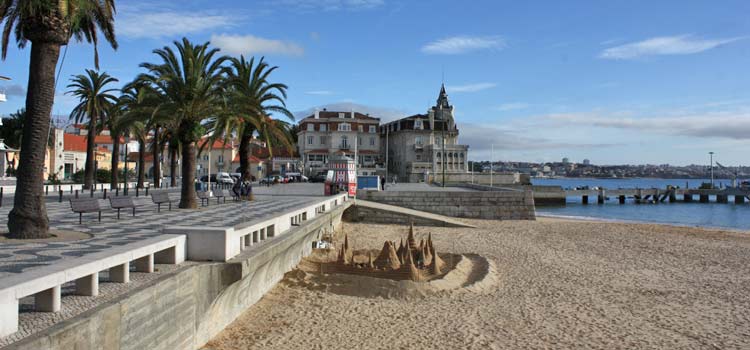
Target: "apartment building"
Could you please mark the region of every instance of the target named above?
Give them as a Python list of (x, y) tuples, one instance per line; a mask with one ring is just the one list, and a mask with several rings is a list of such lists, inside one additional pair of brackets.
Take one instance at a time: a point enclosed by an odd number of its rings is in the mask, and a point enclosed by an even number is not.
[(380, 119), (354, 111), (343, 112), (339, 111), (329, 111), (323, 109), (299, 121), (298, 143), (298, 150), (302, 160), (303, 172), (309, 176), (327, 172), (329, 160), (337, 156), (344, 155), (354, 159), (356, 150), (358, 175), (374, 175), (381, 160), (380, 153), (380, 138), (378, 132)]

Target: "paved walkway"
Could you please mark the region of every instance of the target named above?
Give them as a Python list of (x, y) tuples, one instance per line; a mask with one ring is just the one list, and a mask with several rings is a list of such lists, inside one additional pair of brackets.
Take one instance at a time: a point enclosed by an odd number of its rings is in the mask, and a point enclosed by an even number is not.
[[(193, 210), (175, 209), (168, 211), (163, 204), (160, 214), (156, 212), (156, 207), (149, 198), (139, 198), (146, 205), (137, 210), (136, 217), (132, 217), (130, 210), (122, 210), (121, 219), (117, 220), (115, 211), (102, 213), (102, 223), (97, 222), (97, 213), (83, 214), (83, 224), (78, 225), (78, 214), (71, 212), (69, 202), (57, 203), (46, 203), (51, 229), (81, 232), (92, 234), (92, 238), (77, 241), (38, 243), (25, 242), (19, 243), (0, 243), (0, 284), (4, 277), (61, 261), (63, 259), (76, 258), (117, 246), (121, 246), (144, 239), (160, 235), (163, 226), (191, 226), (232, 227), (265, 220), (307, 205), (323, 197), (303, 196), (267, 196), (259, 195), (254, 202), (234, 202), (230, 200), (218, 206), (214, 198), (209, 206)], [(6, 227), (9, 208), (5, 206), (0, 209), (0, 227)]]

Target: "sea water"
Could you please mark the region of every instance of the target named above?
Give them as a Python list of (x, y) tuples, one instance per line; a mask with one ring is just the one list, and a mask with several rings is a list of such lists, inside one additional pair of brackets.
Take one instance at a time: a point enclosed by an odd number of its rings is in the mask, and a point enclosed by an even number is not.
[[(630, 199), (624, 204), (619, 204), (616, 198), (612, 197), (602, 205), (596, 204), (596, 198), (590, 200), (588, 205), (582, 205), (580, 196), (567, 198), (567, 206), (537, 207), (537, 214), (541, 216), (571, 217), (575, 218), (641, 222), (662, 223), (680, 225), (743, 230), (750, 230), (750, 205), (747, 200), (742, 204), (734, 204), (732, 196), (729, 197), (730, 203), (726, 204), (715, 203), (715, 197), (711, 197), (711, 203), (700, 203), (696, 201), (689, 203), (683, 203), (680, 195), (677, 203), (664, 202), (657, 204), (636, 204)], [(582, 186), (601, 187), (608, 189), (629, 188), (654, 188), (665, 189), (669, 185), (682, 187), (697, 188), (704, 182), (711, 182), (706, 179), (649, 179), (645, 178), (627, 179), (562, 178), (554, 179), (532, 179), (532, 185), (550, 185), (561, 186), (565, 189), (570, 189)], [(713, 181), (716, 186), (730, 186), (730, 180), (717, 179)]]

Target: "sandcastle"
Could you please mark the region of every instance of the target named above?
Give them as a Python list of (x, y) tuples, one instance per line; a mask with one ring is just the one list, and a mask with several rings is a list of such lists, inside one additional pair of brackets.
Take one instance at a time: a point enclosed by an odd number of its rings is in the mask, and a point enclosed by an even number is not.
[(385, 241), (382, 248), (377, 257), (373, 258), (373, 251), (368, 251), (366, 255), (355, 255), (346, 235), (339, 251), (335, 262), (324, 264), (326, 270), (341, 273), (364, 275), (375, 277), (399, 280), (426, 281), (445, 272), (446, 265), (435, 250), (430, 233), (426, 241), (421, 239), (418, 245), (414, 237), (414, 227), (411, 223), (406, 241), (400, 240), (398, 246), (393, 241)]

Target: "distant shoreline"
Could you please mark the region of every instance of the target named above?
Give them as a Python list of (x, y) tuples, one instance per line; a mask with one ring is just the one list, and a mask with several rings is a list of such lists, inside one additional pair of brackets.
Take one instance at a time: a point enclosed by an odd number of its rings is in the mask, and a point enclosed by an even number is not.
[(694, 225), (675, 223), (668, 223), (655, 221), (639, 220), (616, 219), (592, 217), (588, 216), (561, 215), (542, 213), (541, 214), (537, 212), (536, 216), (537, 218), (561, 220), (566, 221), (588, 222), (607, 223), (630, 224), (638, 224), (670, 226), (681, 228), (694, 228), (712, 231), (725, 231), (739, 233), (750, 234), (750, 230), (746, 230), (728, 227)]

